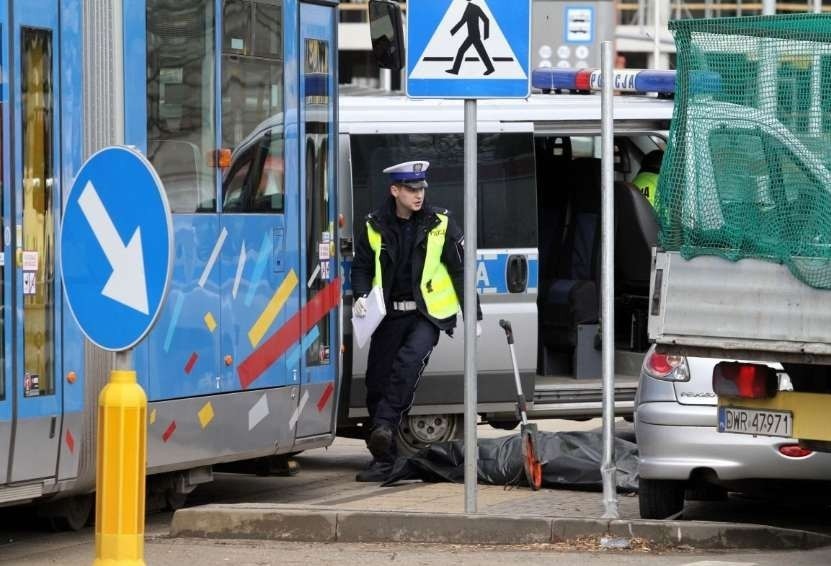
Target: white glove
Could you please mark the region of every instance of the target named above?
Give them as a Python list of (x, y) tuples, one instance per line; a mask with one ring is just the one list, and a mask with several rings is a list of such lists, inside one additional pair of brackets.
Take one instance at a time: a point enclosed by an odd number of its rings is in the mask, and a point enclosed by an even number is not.
[(367, 312), (367, 301), (366, 297), (360, 297), (354, 302), (352, 310), (353, 315), (359, 318), (365, 317)]
[(478, 320), (476, 323), (476, 337), (480, 337), (482, 333), (482, 327), (480, 322)]

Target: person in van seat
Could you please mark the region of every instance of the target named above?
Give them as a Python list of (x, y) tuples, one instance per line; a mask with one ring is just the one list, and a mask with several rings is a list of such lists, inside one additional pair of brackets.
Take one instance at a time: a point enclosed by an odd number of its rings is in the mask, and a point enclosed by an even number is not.
[[(356, 481), (381, 482), (388, 477), (396, 457), (396, 433), (401, 420), (411, 406), (417, 385), (442, 330), (452, 334), (460, 306), (463, 302), (464, 272), (463, 234), (446, 209), (430, 206), (426, 202), (428, 161), (410, 161), (383, 169), (391, 177), (390, 196), (384, 206), (366, 216), (365, 227), (357, 236), (351, 275), (354, 296), (358, 297), (353, 306), (353, 316), (364, 317), (367, 311), (366, 297), (374, 286), (382, 287), (387, 314), (372, 336), (366, 373), (367, 405), (371, 421), (367, 445), (373, 458), (368, 468), (356, 474)], [(477, 337), (482, 332), (477, 321)]]
[(655, 200), (658, 184), (660, 169), (664, 153), (662, 150), (653, 150), (645, 155), (641, 163), (641, 167), (639, 172), (632, 182), (648, 200), (654, 208)]

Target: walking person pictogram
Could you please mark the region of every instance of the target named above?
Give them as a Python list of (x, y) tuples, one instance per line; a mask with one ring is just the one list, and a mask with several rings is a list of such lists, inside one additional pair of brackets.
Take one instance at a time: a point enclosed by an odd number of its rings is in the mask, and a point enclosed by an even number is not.
[(450, 31), (453, 36), (465, 23), (467, 26), (468, 36), (460, 47), (456, 55), (452, 69), (446, 70), (447, 73), (455, 75), (459, 73), (465, 54), (472, 45), (475, 48), (486, 68), (484, 75), (489, 75), (493, 73), (495, 69), (482, 42), (479, 25), (480, 19), (484, 24), (484, 39), (488, 39), (489, 35), (489, 19), (480, 7), (468, 0), (469, 3), (461, 19)]

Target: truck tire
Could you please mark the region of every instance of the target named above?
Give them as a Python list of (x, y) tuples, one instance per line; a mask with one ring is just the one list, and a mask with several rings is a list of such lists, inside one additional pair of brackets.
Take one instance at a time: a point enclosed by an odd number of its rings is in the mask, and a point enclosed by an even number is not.
[(686, 482), (678, 480), (658, 480), (641, 478), (639, 482), (639, 507), (641, 519), (665, 519), (682, 511), (684, 504)]

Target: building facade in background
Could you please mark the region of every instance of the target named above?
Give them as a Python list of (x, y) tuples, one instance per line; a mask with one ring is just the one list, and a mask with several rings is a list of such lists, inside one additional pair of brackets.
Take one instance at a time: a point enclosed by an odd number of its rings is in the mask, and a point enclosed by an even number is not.
[[(599, 46), (601, 41), (614, 40), (618, 54), (617, 66), (633, 68), (674, 68), (675, 46), (666, 25), (670, 19), (751, 16), (763, 14), (762, 0), (701, 0), (694, 2), (675, 0), (533, 0), (532, 43), (532, 66), (599, 67)], [(341, 84), (374, 89), (401, 90), (403, 84), (401, 76), (378, 69), (372, 56), (367, 11), (367, 0), (342, 0), (339, 9), (339, 79)], [(813, 11), (814, 0), (780, 0), (775, 3), (776, 13), (803, 13)], [(656, 16), (658, 21), (657, 48), (655, 40)], [(406, 15), (406, 2), (401, 2), (402, 8)], [(831, 11), (830, 4), (824, 10)]]

